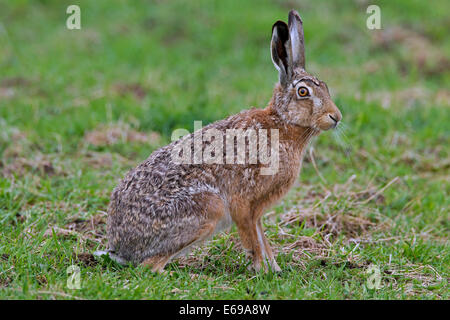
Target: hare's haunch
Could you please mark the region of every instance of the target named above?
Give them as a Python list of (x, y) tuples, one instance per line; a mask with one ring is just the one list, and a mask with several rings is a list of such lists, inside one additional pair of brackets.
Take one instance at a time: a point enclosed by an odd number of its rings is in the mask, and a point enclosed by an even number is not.
[[(265, 109), (251, 109), (209, 125), (152, 153), (148, 159), (129, 172), (113, 192), (108, 210), (107, 232), (108, 240), (108, 251), (111, 257), (120, 262), (142, 263), (160, 272), (170, 259), (208, 238), (218, 231), (235, 222), (243, 245), (252, 258), (255, 270), (264, 269), (280, 270), (262, 228), (261, 217), (266, 210), (287, 193), (299, 174), (304, 152), (312, 136), (336, 126), (341, 119), (341, 113), (331, 99), (326, 84), (305, 71), (304, 41), (302, 20), (296, 11), (290, 11), (288, 24), (278, 20), (272, 27), (271, 52), (272, 60), (279, 73), (279, 81), (275, 86), (271, 100)], [(267, 147), (271, 155), (278, 155), (275, 171), (264, 174), (260, 170), (268, 166), (260, 154), (252, 161), (250, 148), (244, 148), (243, 156), (233, 153), (230, 162), (228, 151), (234, 152), (238, 147), (239, 133), (245, 135), (241, 141), (248, 142), (255, 140), (259, 151)], [(217, 141), (224, 147), (210, 152), (215, 161), (177, 161), (173, 158), (184, 154), (189, 160), (196, 157), (195, 145), (200, 143), (200, 151), (207, 152)], [(238, 133), (237, 138), (230, 140), (227, 136), (230, 129)], [(194, 141), (191, 148), (179, 148), (187, 141)], [(214, 139), (204, 138), (214, 131)], [(199, 141), (195, 139), (199, 135), (204, 137)], [(221, 132), (224, 138), (219, 138)]]

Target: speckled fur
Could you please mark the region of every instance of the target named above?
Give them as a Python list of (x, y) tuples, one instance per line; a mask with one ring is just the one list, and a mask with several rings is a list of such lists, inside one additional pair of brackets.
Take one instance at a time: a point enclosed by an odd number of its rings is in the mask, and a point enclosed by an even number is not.
[[(303, 65), (294, 59), (289, 50), (295, 50), (287, 39), (284, 53), (275, 34), (272, 39), (272, 45), (277, 45), (280, 53), (287, 55), (290, 71), (280, 75), (280, 82), (276, 84), (272, 98), (265, 109), (250, 109), (209, 125), (200, 130), (215, 128), (223, 132), (229, 128), (254, 129), (279, 129), (279, 168), (275, 175), (260, 175), (261, 164), (204, 164), (176, 164), (172, 159), (171, 152), (180, 140), (174, 142), (152, 153), (148, 159), (130, 171), (113, 191), (108, 211), (107, 231), (109, 252), (120, 260), (149, 265), (154, 271), (161, 271), (171, 258), (210, 237), (216, 232), (229, 226), (231, 222), (236, 223), (243, 246), (253, 259), (253, 266), (256, 270), (269, 267), (280, 271), (261, 225), (261, 218), (264, 212), (286, 194), (299, 175), (304, 152), (311, 137), (332, 127), (328, 114), (332, 114), (340, 121), (341, 115), (329, 96), (326, 85), (306, 72)], [(312, 89), (310, 99), (299, 98), (297, 94), (299, 81)], [(295, 11), (291, 11), (289, 20), (300, 18)], [(278, 22), (273, 28), (288, 28)], [(280, 70), (276, 58), (272, 57), (276, 66)], [(203, 148), (208, 144), (204, 141)]]

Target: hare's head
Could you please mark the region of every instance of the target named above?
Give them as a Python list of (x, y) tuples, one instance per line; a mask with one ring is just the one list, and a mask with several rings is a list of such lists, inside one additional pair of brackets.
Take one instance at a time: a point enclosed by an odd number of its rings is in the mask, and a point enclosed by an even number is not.
[(272, 60), (279, 73), (280, 84), (278, 89), (275, 94), (278, 96), (274, 107), (284, 121), (299, 126), (313, 128), (317, 130), (326, 130), (336, 127), (342, 117), (341, 113), (334, 103), (331, 98), (326, 84), (305, 71), (305, 59), (304, 36), (302, 21), (299, 15), (296, 11), (292, 10), (289, 14), (288, 26), (284, 21), (278, 21), (274, 24), (272, 29), (271, 52)]

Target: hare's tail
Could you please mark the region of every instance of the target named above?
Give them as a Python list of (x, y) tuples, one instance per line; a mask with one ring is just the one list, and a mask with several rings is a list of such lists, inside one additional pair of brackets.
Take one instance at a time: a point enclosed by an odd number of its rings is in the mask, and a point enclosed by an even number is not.
[(105, 250), (107, 251), (96, 251), (92, 254), (100, 258), (109, 258), (114, 261), (122, 265), (126, 264), (126, 261), (122, 258), (118, 256), (114, 253), (111, 251)]

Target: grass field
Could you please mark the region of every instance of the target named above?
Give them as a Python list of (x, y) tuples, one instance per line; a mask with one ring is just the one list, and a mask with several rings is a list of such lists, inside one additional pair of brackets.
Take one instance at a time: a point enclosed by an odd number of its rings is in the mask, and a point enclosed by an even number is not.
[[(0, 299), (414, 299), (449, 299), (450, 113), (450, 44), (448, 40), (450, 1), (373, 1), (381, 7), (382, 30), (366, 29), (368, 1), (99, 1), (19, 1), (0, 1)], [(105, 215), (111, 191), (128, 170), (145, 159), (155, 149), (169, 142), (172, 129), (183, 127), (192, 130), (194, 119), (206, 124), (253, 106), (264, 107), (270, 99), (277, 74), (270, 59), (269, 44), (272, 24), (279, 19), (286, 20), (289, 9), (298, 9), (304, 21), (307, 69), (326, 82), (343, 115), (343, 131), (324, 133), (314, 141), (295, 187), (281, 203), (265, 215), (265, 229), (283, 273), (267, 274), (250, 272), (235, 227), (194, 252), (167, 265), (167, 274), (154, 274), (142, 267), (122, 267), (113, 263), (94, 259), (91, 253), (105, 248)], [(66, 29), (66, 7), (77, 3), (81, 9), (81, 30)], [(67, 288), (67, 268), (72, 265), (80, 267), (81, 289)], [(371, 266), (380, 268), (380, 288), (371, 286), (376, 275)]]

